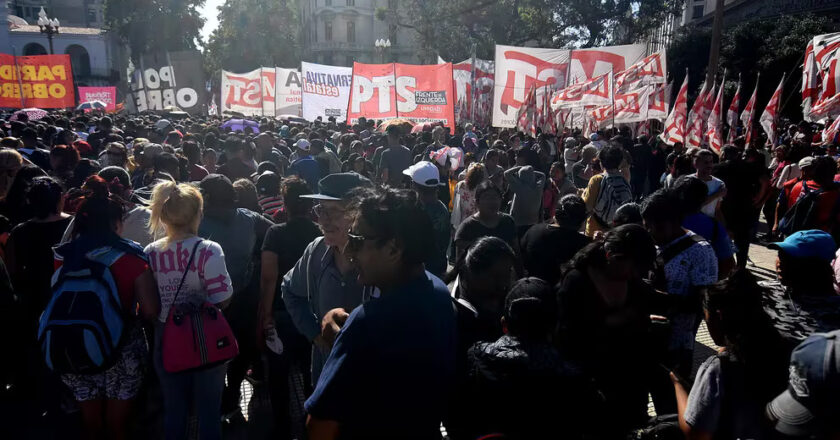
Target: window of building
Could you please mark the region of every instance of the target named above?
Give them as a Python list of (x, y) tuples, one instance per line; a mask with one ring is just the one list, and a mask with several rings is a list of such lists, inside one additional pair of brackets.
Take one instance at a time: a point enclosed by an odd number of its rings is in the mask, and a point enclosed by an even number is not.
[(327, 53), (323, 55), (323, 63), (327, 65), (333, 65), (333, 53)]
[(349, 67), (352, 67), (354, 62), (354, 57), (351, 55), (347, 55), (346, 57), (346, 61), (345, 65)]
[(332, 6), (332, 0), (325, 0), (325, 6)]
[(398, 4), (398, 0), (388, 0), (388, 8), (394, 10), (392, 9), (397, 9)]
[(88, 25), (92, 24), (97, 22), (97, 18), (96, 11), (95, 9), (88, 9), (87, 12), (87, 19)]
[(704, 7), (701, 3), (701, 5), (695, 5), (693, 8), (692, 19), (696, 19), (701, 18), (704, 14)]
[(331, 20), (326, 20), (324, 23), (324, 37), (325, 41), (332, 41), (332, 36), (333, 36), (332, 32), (333, 24)]
[(388, 37), (391, 42), (392, 46), (396, 45), (397, 43), (397, 25), (393, 24), (389, 26), (389, 37)]
[(351, 21), (347, 21), (347, 37), (346, 41), (350, 43), (356, 42), (355, 41), (355, 23)]
[(355, 0), (346, 0), (346, 5), (349, 6), (355, 6)]

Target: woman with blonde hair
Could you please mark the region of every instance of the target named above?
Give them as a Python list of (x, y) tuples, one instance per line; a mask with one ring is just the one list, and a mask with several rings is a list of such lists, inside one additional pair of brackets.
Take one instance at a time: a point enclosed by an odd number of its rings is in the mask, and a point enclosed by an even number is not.
[(17, 151), (9, 149), (0, 150), (0, 200), (4, 199), (18, 171), (23, 166), (23, 158)]
[(154, 365), (160, 379), (164, 405), (165, 439), (185, 439), (190, 408), (194, 407), (198, 421), (199, 439), (221, 439), (220, 408), (226, 370), (226, 363), (201, 369), (174, 373), (167, 372), (163, 366), (162, 346), (164, 325), (177, 297), (177, 305), (201, 303), (206, 301), (221, 307), (228, 305), (233, 292), (222, 249), (217, 243), (197, 237), (203, 206), (203, 200), (200, 191), (194, 186), (167, 181), (154, 186), (151, 202), (150, 228), (155, 235), (165, 237), (148, 245), (145, 249), (157, 282), (161, 309), (155, 329)]

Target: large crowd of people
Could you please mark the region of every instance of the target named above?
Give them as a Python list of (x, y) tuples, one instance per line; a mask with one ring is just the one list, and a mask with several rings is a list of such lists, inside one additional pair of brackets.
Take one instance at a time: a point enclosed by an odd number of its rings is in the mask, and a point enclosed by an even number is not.
[[(220, 118), (55, 112), (34, 121), (19, 113), (0, 122), (0, 322), (10, 348), (2, 365), (0, 399), (11, 402), (20, 418), (5, 424), (12, 438), (27, 438), (26, 427), (60, 418), (76, 420), (82, 438), (223, 438), (223, 420), (241, 410), (243, 380), (266, 387), (271, 406), (272, 438), (285, 439), (579, 439), (667, 438), (710, 439), (839, 438), (840, 330), (840, 182), (836, 144), (822, 141), (817, 127), (806, 123), (786, 125), (774, 145), (739, 138), (719, 151), (668, 144), (655, 136), (634, 136), (628, 126), (585, 135), (573, 128), (532, 138), (508, 129), (424, 126), (361, 119), (353, 124), (321, 119), (307, 123), (263, 119), (239, 132), (224, 128)], [(751, 243), (778, 251), (777, 278), (760, 278), (748, 269)], [(695, 339), (703, 322), (720, 350), (696, 367)]]

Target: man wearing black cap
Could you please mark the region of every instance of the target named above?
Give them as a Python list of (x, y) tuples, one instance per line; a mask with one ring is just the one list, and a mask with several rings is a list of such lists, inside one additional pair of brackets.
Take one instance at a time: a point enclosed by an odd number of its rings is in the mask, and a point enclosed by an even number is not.
[(316, 383), (329, 353), (340, 325), (353, 309), (371, 297), (373, 290), (360, 284), (357, 279), (358, 274), (344, 253), (348, 238), (347, 234), (352, 220), (347, 212), (347, 204), (354, 189), (373, 186), (369, 180), (355, 173), (336, 173), (319, 180), (319, 193), (300, 197), (316, 200), (317, 204), (314, 209), (323, 236), (311, 242), (293, 268), (283, 278), (281, 287), (284, 303), (296, 327), (313, 345), (312, 368), (312, 384)]

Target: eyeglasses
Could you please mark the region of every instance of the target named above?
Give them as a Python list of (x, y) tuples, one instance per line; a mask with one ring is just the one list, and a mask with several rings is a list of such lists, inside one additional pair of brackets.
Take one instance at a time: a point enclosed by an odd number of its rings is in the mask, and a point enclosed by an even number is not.
[(379, 237), (370, 237), (358, 234), (354, 234), (348, 230), (347, 235), (348, 237), (347, 248), (352, 251), (356, 251), (360, 249), (366, 241), (370, 241), (377, 240)]
[(343, 217), (346, 211), (341, 208), (333, 207), (329, 208), (321, 204), (317, 204), (312, 208), (312, 212), (320, 219), (329, 220), (338, 218)]

